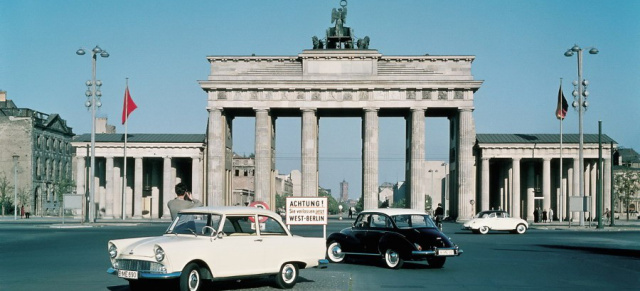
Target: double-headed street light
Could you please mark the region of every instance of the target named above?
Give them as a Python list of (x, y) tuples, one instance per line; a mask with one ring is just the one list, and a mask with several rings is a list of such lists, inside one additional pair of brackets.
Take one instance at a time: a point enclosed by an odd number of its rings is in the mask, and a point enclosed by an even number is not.
[[(575, 45), (563, 54), (567, 57), (571, 57), (577, 52), (578, 68), (578, 80), (573, 82), (575, 90), (573, 91), (574, 101), (571, 105), (578, 110), (579, 128), (579, 168), (582, 172), (584, 168), (583, 143), (583, 113), (588, 106), (587, 98), (589, 93), (586, 89), (589, 83), (588, 81), (582, 79), (582, 57), (583, 49), (577, 45)], [(585, 197), (584, 188), (584, 173), (579, 174), (579, 195), (581, 197)], [(579, 217), (579, 226), (585, 226), (584, 217), (584, 209), (581, 209)], [(589, 54), (596, 54), (600, 51), (594, 47), (586, 48), (584, 49), (589, 49)], [(584, 198), (583, 199), (584, 204)]]
[[(104, 58), (110, 57), (107, 51), (102, 49), (97, 45), (91, 50), (92, 58), (92, 79), (86, 82), (87, 90), (85, 94), (88, 99), (86, 100), (85, 105), (87, 107), (91, 110), (92, 125), (91, 132), (90, 175), (89, 181), (90, 185), (90, 191), (88, 199), (89, 208), (88, 215), (89, 222), (95, 222), (96, 217), (95, 212), (95, 147), (96, 115), (96, 108), (101, 106), (100, 98), (102, 94), (100, 90), (102, 83), (100, 80), (96, 80), (96, 68), (97, 54)], [(85, 50), (81, 48), (76, 51), (76, 55), (85, 55)]]

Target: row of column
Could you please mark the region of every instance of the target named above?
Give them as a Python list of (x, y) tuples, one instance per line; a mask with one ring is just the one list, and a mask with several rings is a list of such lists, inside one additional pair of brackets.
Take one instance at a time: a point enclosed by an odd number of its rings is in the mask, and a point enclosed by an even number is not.
[[(167, 202), (175, 198), (174, 186), (180, 179), (177, 174), (176, 168), (172, 165), (174, 157), (163, 157), (161, 171), (152, 165), (150, 169), (143, 169), (143, 163), (144, 157), (134, 157), (134, 168), (127, 167), (125, 194), (123, 199), (123, 182), (124, 184), (122, 157), (106, 156), (104, 160), (104, 169), (101, 168), (100, 163), (96, 162), (96, 167), (94, 203), (98, 217), (107, 218), (122, 218), (123, 210), (126, 218), (142, 218), (144, 213), (150, 213), (152, 218), (170, 218), (170, 213), (167, 206)], [(86, 161), (87, 157), (79, 156), (76, 159), (77, 170), (76, 175), (76, 193), (86, 195), (89, 191), (89, 182), (86, 175), (90, 172), (90, 164)], [(201, 199), (203, 186), (202, 174), (202, 157), (191, 157), (191, 163), (192, 192), (197, 199)], [(161, 176), (161, 182), (153, 187), (149, 196), (152, 203), (148, 206), (143, 205), (143, 179), (144, 173), (148, 173), (152, 177)], [(116, 158), (120, 160), (119, 167), (114, 166)]]
[[(591, 212), (595, 214), (596, 201), (597, 161), (589, 161), (583, 170), (579, 172), (579, 160), (575, 157), (571, 167), (563, 167), (561, 177), (552, 177), (551, 165), (552, 157), (544, 157), (542, 161), (541, 185), (542, 203), (541, 208), (545, 210), (554, 209), (554, 215), (564, 220), (578, 217), (578, 212), (570, 214), (570, 196), (580, 196), (579, 189), (579, 175), (585, 175), (585, 191), (584, 196), (589, 196), (591, 201)], [(521, 175), (521, 157), (511, 158), (510, 169), (501, 172), (506, 172), (500, 197), (504, 197), (499, 203), (501, 208), (510, 212), (512, 216), (533, 220), (533, 214), (535, 206), (535, 178), (536, 172), (535, 161), (528, 161), (527, 177), (525, 185), (526, 189), (525, 198), (521, 197), (522, 190)], [(490, 158), (481, 157), (481, 181), (480, 188), (481, 203), (477, 210), (487, 210), (490, 206)], [(603, 164), (603, 208), (611, 208), (610, 198), (611, 192), (611, 158), (605, 158)], [(555, 188), (555, 208), (552, 202), (552, 192)], [(522, 210), (520, 202), (526, 202)], [(552, 187), (552, 180), (557, 181)]]
[[(230, 169), (231, 157), (227, 153), (232, 151), (230, 142), (232, 133), (231, 126), (232, 116), (226, 116), (224, 108), (209, 108), (208, 157), (207, 195), (210, 205), (225, 205), (231, 201), (226, 193), (230, 192), (229, 181), (225, 178)], [(254, 109), (256, 118), (255, 145), (255, 198), (271, 205), (275, 204), (275, 192), (272, 184), (275, 165), (275, 118), (267, 107)], [(409, 186), (408, 201), (410, 208), (424, 210), (425, 204), (425, 183), (423, 167), (425, 158), (425, 119), (426, 108), (411, 108), (407, 121), (407, 182)], [(363, 108), (362, 141), (362, 189), (365, 209), (378, 208), (379, 113), (379, 108)], [(457, 154), (450, 159), (456, 164), (455, 170), (459, 171), (457, 185), (450, 190), (454, 196), (457, 189), (466, 196), (462, 201), (466, 201), (475, 195), (473, 172), (474, 162), (472, 150), (475, 139), (475, 129), (471, 109), (459, 109), (453, 119), (457, 135), (451, 139), (455, 141), (453, 152)], [(316, 108), (301, 108), (302, 121), (301, 132), (301, 180), (302, 196), (318, 196), (318, 132), (319, 116)], [(453, 212), (469, 218), (473, 212), (461, 205)]]

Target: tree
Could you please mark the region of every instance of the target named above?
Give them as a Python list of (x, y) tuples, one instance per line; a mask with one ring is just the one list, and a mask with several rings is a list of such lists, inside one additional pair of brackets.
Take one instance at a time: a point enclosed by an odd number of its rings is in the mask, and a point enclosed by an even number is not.
[(399, 200), (394, 202), (392, 207), (395, 208), (406, 208), (406, 201), (403, 197), (403, 199), (399, 199)]
[(6, 213), (5, 211), (8, 209), (13, 209), (13, 192), (14, 186), (12, 186), (4, 173), (0, 176), (0, 196), (1, 212), (3, 217)]
[(59, 205), (59, 214), (61, 217), (64, 213), (63, 212), (64, 205), (63, 204), (63, 199), (65, 194), (71, 194), (76, 186), (75, 182), (73, 180), (66, 178), (62, 178), (57, 181), (54, 185), (54, 192), (56, 196), (56, 200), (58, 201)]
[(432, 209), (433, 200), (431, 196), (429, 195), (426, 196), (425, 211), (431, 211)]
[(639, 172), (636, 170), (628, 168), (619, 170), (615, 173), (614, 184), (614, 190), (617, 195), (616, 200), (624, 203), (626, 209), (627, 219), (629, 221), (630, 210), (629, 205), (634, 197), (640, 190)]

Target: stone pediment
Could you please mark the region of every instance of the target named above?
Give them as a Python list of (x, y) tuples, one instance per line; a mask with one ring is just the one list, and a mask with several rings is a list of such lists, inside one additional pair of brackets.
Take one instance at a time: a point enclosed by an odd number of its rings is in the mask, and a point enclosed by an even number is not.
[(58, 114), (51, 114), (43, 124), (43, 130), (47, 130), (54, 131), (61, 133), (65, 135), (73, 135), (72, 128), (71, 128), (66, 125), (66, 121), (61, 118)]

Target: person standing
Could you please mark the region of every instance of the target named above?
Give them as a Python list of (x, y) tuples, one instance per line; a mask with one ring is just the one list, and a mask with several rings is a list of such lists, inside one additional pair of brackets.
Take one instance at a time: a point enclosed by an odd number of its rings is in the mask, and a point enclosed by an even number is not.
[(25, 214), (24, 205), (22, 205), (21, 208), (21, 220), (23, 218)]
[(539, 222), (539, 208), (536, 208), (534, 211), (534, 221), (535, 223)]
[(352, 218), (353, 212), (352, 213), (352, 208), (350, 207), (348, 211), (348, 217), (351, 218)]
[(551, 207), (548, 212), (548, 222), (552, 222), (553, 221), (553, 217), (554, 213)]
[(543, 223), (547, 222), (547, 212), (544, 208), (542, 214), (542, 221)]
[(201, 202), (192, 198), (192, 194), (184, 183), (178, 183), (175, 187), (175, 191), (177, 196), (176, 198), (168, 202), (168, 207), (173, 221), (181, 210), (190, 208), (195, 207), (204, 206)]

